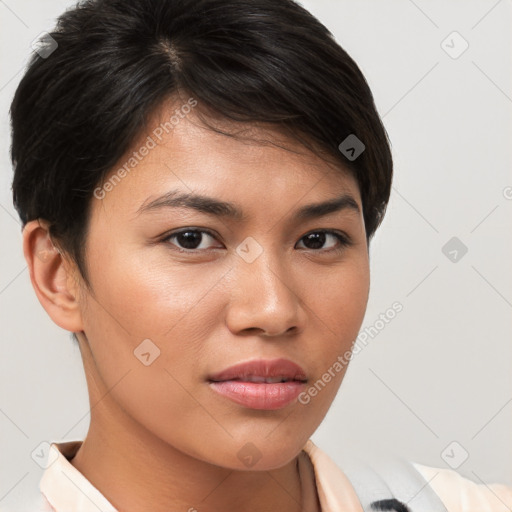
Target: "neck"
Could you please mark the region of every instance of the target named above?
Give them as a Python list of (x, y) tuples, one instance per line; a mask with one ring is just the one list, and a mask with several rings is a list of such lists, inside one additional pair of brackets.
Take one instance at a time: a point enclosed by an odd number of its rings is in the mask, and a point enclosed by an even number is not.
[(77, 469), (120, 511), (140, 512), (148, 510), (148, 503), (153, 512), (166, 512), (173, 510), (209, 512), (232, 509), (255, 512), (273, 510), (296, 512), (301, 511), (301, 488), (296, 457), (284, 467), (269, 471), (238, 471), (213, 465), (180, 452), (166, 444), (151, 438), (151, 434), (133, 435), (135, 431), (117, 429), (113, 432), (102, 425), (93, 426), (93, 422), (86, 438), (71, 463)]
[(302, 492), (298, 467), (298, 456), (282, 467), (266, 471), (241, 471), (214, 465), (175, 448), (158, 437), (132, 418), (114, 402), (107, 389), (102, 389), (101, 379), (94, 378), (88, 382), (91, 407), (91, 422), (87, 436), (71, 462), (106, 498), (120, 512), (147, 512), (149, 506), (152, 512), (182, 511), (187, 512), (210, 512), (233, 509), (240, 512), (278, 510), (282, 512), (301, 512), (301, 492)]

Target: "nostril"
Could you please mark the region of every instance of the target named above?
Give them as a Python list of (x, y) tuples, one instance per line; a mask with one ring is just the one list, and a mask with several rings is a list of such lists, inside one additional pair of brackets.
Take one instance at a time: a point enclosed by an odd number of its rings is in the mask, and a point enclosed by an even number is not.
[(410, 509), (406, 505), (399, 501), (395, 499), (384, 499), (386, 500), (381, 500), (371, 503), (371, 507), (373, 510), (385, 512), (410, 512)]

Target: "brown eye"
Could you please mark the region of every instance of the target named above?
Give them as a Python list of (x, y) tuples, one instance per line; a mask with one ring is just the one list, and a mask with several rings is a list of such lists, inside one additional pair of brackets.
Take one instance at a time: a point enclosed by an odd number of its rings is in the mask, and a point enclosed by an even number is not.
[[(314, 251), (323, 250), (327, 252), (334, 250), (340, 250), (347, 246), (351, 245), (350, 240), (346, 236), (334, 231), (328, 230), (317, 231), (311, 232), (301, 238), (306, 248)], [(324, 245), (329, 241), (330, 237), (334, 239), (335, 243), (329, 247), (325, 248)]]
[(213, 248), (207, 246), (208, 238), (215, 238), (213, 234), (206, 230), (188, 228), (168, 235), (161, 241), (177, 246), (177, 250), (185, 251), (205, 251)]

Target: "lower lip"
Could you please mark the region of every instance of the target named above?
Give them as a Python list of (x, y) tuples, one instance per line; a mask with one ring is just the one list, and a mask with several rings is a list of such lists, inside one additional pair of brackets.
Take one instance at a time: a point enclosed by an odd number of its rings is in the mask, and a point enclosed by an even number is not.
[(293, 381), (278, 383), (261, 383), (238, 381), (223, 381), (221, 382), (210, 382), (210, 386), (218, 393), (230, 399), (236, 403), (243, 406), (254, 409), (267, 410), (273, 410), (280, 409), (288, 405), (296, 399), (305, 386), (305, 382)]

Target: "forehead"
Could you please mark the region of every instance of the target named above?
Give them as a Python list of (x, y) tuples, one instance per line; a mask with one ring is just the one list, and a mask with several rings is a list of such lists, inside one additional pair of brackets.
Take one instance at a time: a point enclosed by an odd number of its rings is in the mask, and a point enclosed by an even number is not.
[[(297, 202), (303, 195), (310, 199), (315, 197), (328, 198), (343, 192), (350, 192), (360, 205), (359, 187), (351, 172), (331, 156), (319, 156), (290, 137), (285, 132), (274, 125), (265, 125), (261, 123), (241, 123), (213, 117), (204, 117), (198, 107), (183, 109), (187, 102), (173, 100), (164, 103), (153, 113), (132, 146), (113, 168), (103, 187), (106, 192), (102, 202), (104, 208), (114, 208), (120, 211), (127, 208), (134, 212), (140, 208), (142, 202), (173, 189), (179, 188), (183, 192), (196, 192), (230, 199), (241, 204), (251, 200), (260, 205), (275, 202), (283, 205), (290, 201)], [(209, 126), (203, 123), (206, 118)]]

